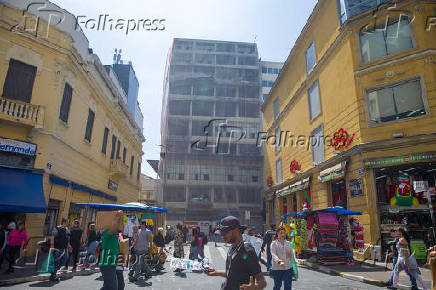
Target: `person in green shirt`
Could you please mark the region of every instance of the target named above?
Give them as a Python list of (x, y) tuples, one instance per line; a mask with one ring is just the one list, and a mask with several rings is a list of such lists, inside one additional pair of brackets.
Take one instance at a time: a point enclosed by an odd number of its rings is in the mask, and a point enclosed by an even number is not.
[[(103, 290), (124, 290), (124, 279), (122, 271), (116, 271), (117, 260), (118, 256), (119, 246), (120, 242), (118, 237), (119, 219), (114, 219), (114, 221), (109, 229), (104, 230), (101, 236), (101, 247), (99, 263), (99, 267), (103, 277)], [(118, 217), (123, 215), (122, 211), (118, 211), (116, 215)]]

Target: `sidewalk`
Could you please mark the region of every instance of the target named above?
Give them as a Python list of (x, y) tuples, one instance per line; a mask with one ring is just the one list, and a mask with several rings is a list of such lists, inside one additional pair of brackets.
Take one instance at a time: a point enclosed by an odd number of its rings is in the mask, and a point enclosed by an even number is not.
[[(359, 281), (364, 283), (382, 287), (386, 286), (386, 281), (388, 281), (392, 272), (392, 264), (388, 264), (388, 268), (385, 272), (385, 264), (377, 262), (374, 264), (371, 262), (360, 263), (357, 259), (353, 265), (324, 266), (305, 260), (299, 260), (299, 264), (327, 274), (339, 276), (352, 280)], [(400, 273), (400, 279), (398, 285), (398, 289), (410, 289), (410, 279), (404, 271)], [(420, 267), (422, 275), (421, 276), (429, 290), (431, 288), (431, 279), (430, 270)], [(420, 285), (417, 286), (421, 289)]]
[[(24, 265), (23, 263), (19, 263), (15, 268), (14, 273), (4, 274), (4, 271), (7, 269), (8, 265), (6, 261), (4, 261), (0, 270), (0, 287), (22, 283), (37, 281), (48, 281), (50, 274), (39, 274), (42, 264), (45, 259), (47, 255), (42, 256), (35, 270), (35, 265)], [(74, 276), (84, 275), (88, 275), (99, 272), (99, 268), (93, 269), (80, 270), (80, 267), (76, 272), (71, 271), (72, 267), (70, 266), (68, 271), (62, 271), (58, 272), (58, 276), (62, 279)], [(29, 263), (35, 260), (32, 258), (28, 258), (27, 261)]]

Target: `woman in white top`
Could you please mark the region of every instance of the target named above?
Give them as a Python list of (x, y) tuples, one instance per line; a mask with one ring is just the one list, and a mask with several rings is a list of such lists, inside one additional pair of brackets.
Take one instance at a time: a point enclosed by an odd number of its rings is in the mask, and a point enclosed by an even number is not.
[(293, 273), (292, 262), (295, 258), (294, 251), (289, 241), (285, 240), (286, 231), (282, 227), (277, 230), (276, 239), (272, 242), (271, 246), (272, 262), (272, 274), (274, 281), (274, 290), (279, 290), (284, 281), (284, 289), (288, 290), (292, 289), (292, 279)]

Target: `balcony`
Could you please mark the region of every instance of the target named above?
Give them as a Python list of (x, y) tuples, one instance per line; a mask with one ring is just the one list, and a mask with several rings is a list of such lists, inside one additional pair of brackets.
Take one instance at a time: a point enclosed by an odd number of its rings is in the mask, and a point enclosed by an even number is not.
[(343, 24), (347, 19), (359, 14), (363, 13), (367, 11), (375, 8), (380, 5), (391, 1), (389, 0), (337, 0), (339, 1), (340, 9), (339, 13), (340, 13), (341, 24)]
[(42, 128), (44, 120), (44, 107), (40, 105), (31, 104), (15, 100), (12, 100), (0, 97), (0, 119), (16, 122), (32, 127), (37, 128)]
[(128, 174), (128, 166), (124, 163), (123, 163), (121, 159), (110, 159), (109, 166), (110, 171), (110, 175), (114, 177), (126, 177)]

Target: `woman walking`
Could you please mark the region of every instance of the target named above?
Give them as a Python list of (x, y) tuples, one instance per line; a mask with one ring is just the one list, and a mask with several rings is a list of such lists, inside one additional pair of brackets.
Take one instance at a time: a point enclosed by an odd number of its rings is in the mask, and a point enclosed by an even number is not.
[(403, 269), (408, 274), (414, 277), (421, 285), (424, 290), (428, 289), (420, 275), (421, 274), (419, 269), (415, 258), (409, 254), (411, 253), (410, 246), (410, 238), (407, 233), (405, 229), (401, 228), (398, 228), (397, 231), (399, 235), (399, 240), (396, 246), (398, 250), (398, 257), (397, 262), (395, 266), (392, 289), (396, 289), (397, 284), (399, 279), (399, 274)]
[(19, 221), (17, 224), (17, 229), (13, 229), (8, 235), (7, 238), (7, 242), (9, 246), (9, 267), (7, 271), (4, 273), (13, 273), (14, 271), (13, 265), (15, 264), (15, 260), (19, 257), (21, 247), (23, 246), (25, 252), (27, 251), (28, 235), (23, 221)]
[(285, 240), (286, 233), (283, 227), (280, 227), (277, 231), (276, 238), (271, 244), (272, 266), (271, 271), (274, 281), (274, 290), (280, 290), (283, 282), (284, 284), (284, 290), (292, 290), (292, 280), (293, 272), (292, 263), (295, 259), (295, 255), (290, 242)]

